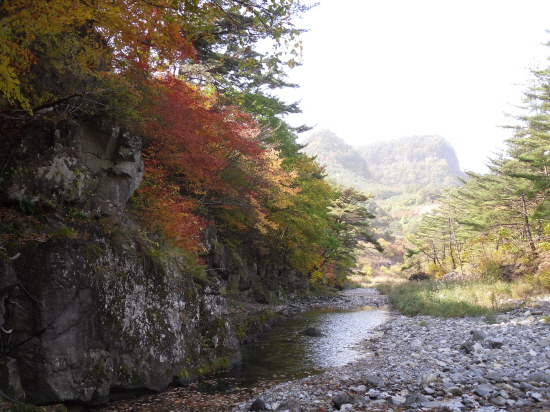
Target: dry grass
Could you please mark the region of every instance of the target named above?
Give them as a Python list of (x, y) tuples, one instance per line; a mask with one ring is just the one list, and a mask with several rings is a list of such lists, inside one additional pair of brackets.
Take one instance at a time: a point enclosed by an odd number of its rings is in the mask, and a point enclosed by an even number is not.
[(402, 313), (409, 316), (420, 315), (430, 315), (439, 317), (492, 316), (498, 312), (505, 311), (518, 304), (518, 301), (526, 302), (544, 295), (548, 294), (548, 289), (537, 279), (533, 277), (525, 277), (513, 282), (507, 282), (490, 278), (476, 278), (465, 280), (388, 283), (377, 285), (378, 290), (387, 295), (391, 304)]

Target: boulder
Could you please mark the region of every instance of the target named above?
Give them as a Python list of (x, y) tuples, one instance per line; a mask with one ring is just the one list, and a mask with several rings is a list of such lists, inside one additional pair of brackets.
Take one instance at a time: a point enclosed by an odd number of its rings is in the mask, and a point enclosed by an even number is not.
[(266, 405), (264, 400), (260, 398), (257, 398), (251, 405), (249, 409), (249, 411), (253, 411), (254, 412), (258, 411), (262, 411), (266, 409)]
[(317, 337), (322, 336), (322, 331), (318, 328), (314, 327), (310, 327), (300, 332), (308, 336), (312, 336)]
[(487, 338), (488, 336), (489, 335), (485, 332), (481, 330), (474, 330), (470, 332), (472, 336), (471, 335), (471, 340), (475, 342), (477, 341), (481, 341)]
[(35, 204), (70, 203), (81, 212), (93, 217), (121, 215), (129, 198), (139, 185), (143, 177), (144, 163), (141, 154), (142, 140), (140, 136), (122, 128), (119, 124), (105, 116), (95, 116), (84, 119), (61, 121), (37, 132), (36, 125), (31, 125), (21, 131), (20, 141), (13, 153), (11, 167), (15, 170), (25, 170), (25, 173), (14, 174), (5, 182), (8, 199), (19, 202), (31, 201)]
[(141, 388), (158, 391), (173, 383), (184, 382), (203, 373), (236, 365), (241, 361), (238, 339), (227, 317), (227, 306), (222, 296), (202, 293), (191, 277), (181, 273), (179, 263), (170, 257), (153, 261), (146, 254), (140, 258), (134, 251), (140, 247), (130, 239), (128, 244), (114, 247), (109, 236), (90, 230), (85, 239), (53, 238), (46, 242), (16, 247), (22, 257), (10, 262), (14, 283), (6, 286), (0, 293), (10, 293), (14, 313), (10, 325), (12, 332), (7, 348), (11, 358), (1, 372), (3, 379), (0, 390), (13, 398), (23, 391), (25, 402), (40, 404), (67, 402), (94, 403), (106, 401), (112, 389), (119, 391)]
[(347, 394), (345, 395), (339, 395), (332, 398), (332, 402), (334, 406), (338, 409), (340, 409), (342, 405), (349, 404), (356, 406), (362, 406), (366, 405), (369, 401), (367, 401), (364, 397), (357, 395), (351, 395)]
[(276, 412), (281, 412), (285, 411), (292, 412), (301, 412), (300, 402), (296, 399), (290, 399), (288, 400), (283, 402), (276, 408)]

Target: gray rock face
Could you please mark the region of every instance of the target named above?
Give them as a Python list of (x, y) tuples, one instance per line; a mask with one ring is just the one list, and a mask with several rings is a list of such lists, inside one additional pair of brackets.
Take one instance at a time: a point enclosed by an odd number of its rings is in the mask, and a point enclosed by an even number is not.
[[(51, 239), (47, 242), (20, 248), (21, 257), (11, 262), (10, 271), (0, 274), (3, 287), (0, 291), (5, 311), (9, 305), (15, 307), (9, 326), (11, 332), (8, 340), (0, 336), (7, 344), (6, 350), (9, 357), (8, 376), (9, 385), (0, 389), (19, 398), (22, 391), (28, 403), (48, 403), (72, 401), (85, 402), (104, 401), (112, 389), (146, 388), (159, 391), (173, 382), (183, 381), (197, 375), (240, 363), (239, 342), (227, 316), (225, 300), (217, 293), (215, 287), (199, 289), (190, 276), (182, 273), (176, 261), (168, 258), (153, 262), (145, 253), (143, 257), (136, 256), (138, 245), (130, 240), (116, 252), (108, 238), (91, 233), (86, 241), (74, 239)], [(5, 301), (9, 295), (12, 303)]]
[(63, 121), (46, 131), (30, 128), (22, 132), (23, 136), (18, 147), (13, 152), (10, 161), (10, 166), (14, 172), (6, 183), (8, 197), (15, 201), (24, 201), (49, 204), (54, 203), (71, 202), (81, 211), (93, 217), (120, 215), (127, 201), (141, 182), (144, 166), (141, 154), (141, 139), (138, 135), (124, 130), (114, 122), (104, 117), (96, 117), (87, 120)]

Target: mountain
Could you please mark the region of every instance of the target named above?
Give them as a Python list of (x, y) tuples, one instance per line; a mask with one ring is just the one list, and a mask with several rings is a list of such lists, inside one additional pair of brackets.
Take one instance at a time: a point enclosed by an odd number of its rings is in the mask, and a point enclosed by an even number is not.
[(365, 193), (374, 195), (374, 200), (369, 203), (368, 209), (378, 217), (373, 224), (379, 233), (402, 236), (410, 230), (425, 212), (429, 208), (437, 207), (438, 198), (442, 188), (460, 185), (459, 177), (465, 177), (464, 173), (460, 170), (458, 158), (451, 144), (441, 136), (416, 136), (378, 142), (355, 148), (348, 144), (331, 131), (323, 130), (310, 135), (306, 142), (303, 151), (310, 156), (315, 156), (319, 163), (326, 166), (327, 179), (330, 183), (353, 187)]
[[(332, 132), (328, 130), (322, 130), (311, 135), (305, 142), (304, 152), (311, 156), (316, 156), (319, 163), (326, 166), (326, 170), (329, 177), (346, 186), (354, 186), (362, 190), (370, 187), (372, 191), (380, 192), (385, 190), (396, 195), (401, 193), (410, 186), (441, 188), (460, 184), (458, 177), (466, 176), (460, 169), (458, 159), (454, 150), (450, 143), (441, 136), (420, 136), (406, 137), (394, 140), (378, 142), (356, 148), (352, 147)], [(388, 194), (381, 197), (387, 198)]]
[(459, 184), (458, 177), (465, 177), (464, 173), (460, 169), (458, 158), (451, 144), (441, 136), (413, 136), (387, 141), (382, 141), (359, 147), (355, 150), (366, 162), (376, 181), (382, 184), (394, 187), (402, 187), (413, 184), (419, 184), (425, 187), (444, 187), (455, 186)]
[(367, 181), (373, 181), (373, 176), (364, 158), (352, 147), (334, 133), (328, 130), (323, 130), (313, 134), (305, 143), (304, 152), (311, 156), (316, 156), (319, 164), (325, 165), (328, 175), (334, 178), (338, 176), (343, 177), (347, 176), (349, 178), (353, 177)]

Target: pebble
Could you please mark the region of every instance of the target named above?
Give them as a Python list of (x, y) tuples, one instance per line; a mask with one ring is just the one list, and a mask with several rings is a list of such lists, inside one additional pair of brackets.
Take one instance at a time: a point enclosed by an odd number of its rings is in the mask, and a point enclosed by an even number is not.
[[(408, 317), (393, 313), (387, 322), (372, 330), (372, 338), (365, 340), (369, 354), (363, 359), (318, 375), (276, 385), (259, 396), (267, 404), (275, 405), (290, 402), (308, 411), (364, 411), (378, 408), (400, 410), (428, 410), (423, 408), (445, 407), (455, 411), (483, 411), (487, 412), (531, 410), (548, 410), (550, 406), (550, 324), (544, 321), (550, 312), (550, 304), (542, 299), (527, 308), (519, 308), (496, 316), (496, 323), (488, 324), (481, 318), (440, 319), (426, 316)], [(247, 412), (255, 398), (234, 408), (233, 412)], [(381, 307), (385, 303), (380, 295), (374, 301)], [(353, 295), (362, 293), (356, 290), (348, 302), (352, 305)], [(366, 404), (348, 401), (362, 399)], [(334, 399), (345, 400), (346, 403), (333, 402)], [(371, 297), (374, 291), (367, 290)]]

